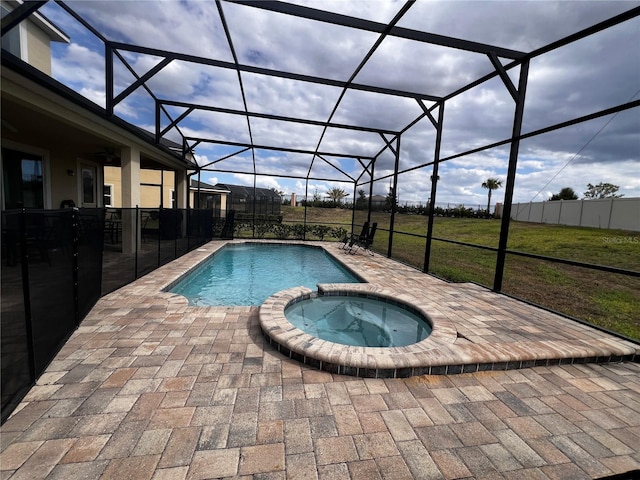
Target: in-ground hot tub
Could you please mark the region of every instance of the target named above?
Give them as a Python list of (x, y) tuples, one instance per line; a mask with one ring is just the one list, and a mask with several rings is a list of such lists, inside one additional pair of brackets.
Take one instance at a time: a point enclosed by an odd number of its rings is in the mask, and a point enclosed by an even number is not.
[(285, 308), (285, 316), (290, 323), (306, 333), (324, 340), (345, 345), (368, 347), (396, 347), (409, 345), (423, 340), (428, 337), (432, 330), (431, 324), (420, 312), (409, 306), (391, 299), (355, 292), (348, 292), (335, 295), (324, 295), (312, 294), (310, 298), (295, 302)]
[[(282, 291), (268, 298), (260, 308), (260, 325), (265, 336), (277, 350), (291, 358), (332, 373), (379, 378), (404, 377), (431, 373), (433, 362), (432, 352), (441, 346), (453, 344), (458, 334), (450, 321), (429, 315), (416, 299), (386, 292), (383, 287), (370, 284), (319, 284), (317, 293), (303, 286)], [(382, 322), (381, 316), (365, 308), (365, 303), (381, 310), (399, 309), (411, 318), (400, 322)], [(301, 325), (307, 332), (295, 325), (298, 320), (290, 313), (300, 309), (297, 304), (306, 309), (311, 306), (312, 316), (321, 323), (320, 327), (311, 325)], [(391, 332), (395, 329), (411, 332), (414, 337), (395, 346)], [(323, 313), (315, 312), (314, 302), (335, 297), (337, 302), (327, 302), (333, 305), (328, 310), (320, 309)], [(327, 323), (337, 327), (328, 337), (322, 338)], [(384, 339), (388, 337), (386, 345), (371, 345)], [(313, 319), (309, 317), (301, 321), (313, 324)], [(320, 318), (328, 312), (327, 319)], [(332, 315), (332, 307), (337, 313)]]

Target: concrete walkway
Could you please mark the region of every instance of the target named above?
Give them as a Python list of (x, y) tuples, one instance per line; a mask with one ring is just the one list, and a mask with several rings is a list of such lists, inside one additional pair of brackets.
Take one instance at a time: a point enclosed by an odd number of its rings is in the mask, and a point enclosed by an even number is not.
[[(320, 371), (283, 356), (267, 343), (259, 328), (257, 307), (188, 307), (182, 298), (159, 291), (222, 244), (214, 242), (101, 299), (1, 430), (0, 479), (208, 479), (212, 478), (309, 479), (513, 478), (592, 479), (640, 469), (640, 365), (636, 363), (573, 363), (449, 375), (427, 375), (393, 379), (357, 378)], [(499, 341), (504, 349), (533, 335), (536, 342), (553, 327), (544, 322), (545, 332), (534, 324), (521, 331), (517, 325), (521, 310), (499, 322), (484, 314), (484, 324), (473, 333), (468, 325), (459, 325), (461, 344)], [(360, 254), (343, 258), (362, 275), (428, 293), (428, 285), (438, 281), (383, 258)], [(489, 302), (512, 301), (474, 287), (466, 293)], [(479, 313), (463, 303), (456, 308), (477, 321)], [(546, 323), (552, 320), (543, 313), (538, 314)], [(630, 348), (625, 341), (614, 348)], [(594, 338), (603, 336), (588, 329)], [(337, 252), (336, 244), (326, 248)]]

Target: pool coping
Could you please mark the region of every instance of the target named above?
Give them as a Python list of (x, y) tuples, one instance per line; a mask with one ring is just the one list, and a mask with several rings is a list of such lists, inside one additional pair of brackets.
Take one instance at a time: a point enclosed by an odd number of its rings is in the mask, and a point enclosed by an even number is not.
[[(495, 292), (475, 284), (463, 283), (448, 283), (403, 264), (379, 255), (347, 254), (334, 242), (253, 240), (236, 239), (229, 241), (213, 241), (162, 267), (124, 288), (141, 299), (145, 296), (162, 298), (172, 310), (188, 315), (192, 313), (214, 315), (218, 312), (239, 309), (257, 309), (261, 319), (281, 329), (283, 333), (274, 339), (268, 328), (261, 327), (264, 337), (283, 355), (328, 372), (362, 377), (385, 378), (507, 370), (539, 366), (630, 361), (640, 362), (640, 345), (595, 329), (562, 316)], [(431, 341), (420, 347), (410, 346), (408, 354), (397, 351), (360, 351), (366, 347), (330, 346), (325, 341), (299, 336), (305, 332), (291, 330), (292, 325), (281, 324), (286, 301), (312, 291), (301, 287), (278, 292), (260, 307), (190, 307), (185, 297), (165, 291), (228, 243), (260, 243), (264, 242), (319, 246), (343, 265), (369, 283), (351, 284), (323, 284), (325, 290), (350, 288), (399, 299), (426, 313), (435, 326)], [(475, 333), (474, 327), (487, 332)], [(436, 342), (440, 335), (447, 341)]]
[(360, 284), (318, 284), (318, 295), (363, 294), (368, 298), (389, 299), (413, 308), (431, 324), (432, 332), (427, 338), (417, 343), (399, 347), (371, 347), (344, 345), (315, 337), (299, 329), (289, 322), (285, 314), (286, 308), (294, 303), (311, 298), (317, 292), (303, 287), (297, 287), (278, 292), (267, 299), (259, 308), (259, 320), (262, 331), (272, 346), (285, 355), (328, 372), (367, 377), (391, 377), (412, 376), (424, 366), (424, 353), (439, 346), (453, 343), (457, 337), (457, 332), (453, 323), (446, 319), (428, 314), (423, 307), (410, 296), (393, 294), (381, 290), (378, 286), (367, 283)]
[(506, 349), (493, 345), (455, 345), (459, 337), (454, 321), (428, 310), (420, 299), (410, 294), (391, 291), (379, 285), (367, 284), (318, 284), (318, 291), (325, 295), (357, 293), (365, 293), (373, 297), (388, 298), (408, 305), (417, 310), (431, 322), (433, 330), (430, 336), (420, 342), (402, 347), (359, 347), (340, 344), (320, 339), (304, 332), (289, 322), (285, 315), (286, 308), (295, 302), (310, 298), (316, 292), (307, 288), (299, 287), (281, 291), (268, 298), (259, 309), (259, 321), (264, 336), (274, 348), (284, 355), (303, 363), (331, 373), (370, 378), (398, 378), (425, 375), (444, 375), (496, 370), (507, 370), (550, 365), (582, 363), (606, 363), (639, 360), (638, 349), (628, 346), (604, 344), (591, 349), (583, 348), (560, 349), (552, 342), (536, 342), (528, 349)]

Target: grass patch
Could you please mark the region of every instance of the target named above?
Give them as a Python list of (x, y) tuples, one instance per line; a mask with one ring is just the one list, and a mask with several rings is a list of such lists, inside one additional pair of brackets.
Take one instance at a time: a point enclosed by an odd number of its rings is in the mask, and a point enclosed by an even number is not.
[(640, 313), (640, 298), (629, 291), (607, 291), (599, 289), (593, 294), (592, 298), (601, 310), (607, 314), (607, 318), (605, 326), (610, 329), (616, 331), (633, 338), (640, 338), (640, 327), (637, 322), (638, 311)]
[[(625, 276), (545, 261), (526, 258), (508, 254), (504, 273), (503, 292), (640, 340), (640, 278)], [(587, 263), (640, 271), (640, 233), (592, 228), (511, 222), (508, 244), (510, 250)], [(496, 252), (434, 240), (430, 259), (429, 272), (453, 282), (473, 282), (490, 287), (494, 283)], [(434, 237), (497, 248), (499, 240), (501, 221), (488, 219), (469, 219), (436, 217), (434, 221)], [(392, 255), (394, 259), (423, 270), (426, 239), (412, 235), (426, 236), (427, 216), (396, 214), (395, 218)], [(336, 209), (308, 208), (306, 222), (343, 225), (350, 230), (352, 214), (350, 210)], [(374, 212), (370, 221), (379, 223), (374, 245), (374, 251), (387, 256), (390, 214), (383, 212)], [(304, 222), (304, 207), (283, 207), (283, 220), (287, 222)], [(356, 212), (356, 223), (364, 223), (365, 212)]]
[(573, 279), (567, 274), (556, 267), (552, 265), (542, 264), (538, 264), (536, 268), (539, 275), (542, 280), (546, 283), (554, 285), (571, 285), (575, 283)]

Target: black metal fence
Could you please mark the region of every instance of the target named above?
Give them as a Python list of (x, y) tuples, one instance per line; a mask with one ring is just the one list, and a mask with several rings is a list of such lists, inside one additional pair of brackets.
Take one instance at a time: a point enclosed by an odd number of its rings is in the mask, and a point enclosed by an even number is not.
[[(222, 218), (212, 209), (193, 209), (133, 208), (131, 209), (107, 209), (105, 217), (105, 255), (102, 290), (103, 295), (113, 291), (173, 260), (214, 238), (230, 238), (233, 232), (228, 224), (233, 221), (233, 214), (228, 213), (226, 218)], [(123, 239), (126, 235), (134, 239), (128, 248), (123, 248)]]
[(2, 337), (1, 369), (2, 375), (2, 417), (3, 421), (45, 368), (64, 342), (99, 298), (101, 290), (104, 209), (67, 210), (19, 210), (2, 212), (2, 296), (1, 309)]
[(242, 195), (237, 193), (230, 195), (227, 208), (233, 210), (239, 214), (273, 215), (279, 215), (281, 212), (281, 202), (280, 197), (269, 197), (261, 195)]
[[(225, 226), (224, 220), (215, 219), (212, 210), (150, 209), (83, 209), (53, 210), (14, 210), (2, 212), (1, 325), (1, 418), (3, 422), (42, 373), (61, 347), (102, 295), (121, 287), (222, 234)], [(126, 234), (135, 239), (131, 253), (123, 252), (123, 239)], [(227, 226), (226, 232), (234, 231)]]

